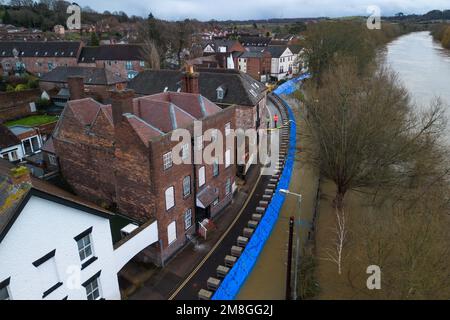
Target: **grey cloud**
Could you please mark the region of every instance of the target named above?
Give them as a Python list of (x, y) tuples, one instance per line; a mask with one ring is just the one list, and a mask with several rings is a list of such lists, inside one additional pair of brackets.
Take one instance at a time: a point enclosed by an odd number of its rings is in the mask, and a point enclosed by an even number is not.
[(132, 15), (147, 16), (150, 11), (158, 18), (173, 20), (189, 18), (196, 18), (200, 20), (216, 19), (220, 20), (233, 19), (256, 19), (277, 18), (310, 17), (326, 16), (333, 17), (359, 15), (365, 15), (368, 6), (375, 5), (380, 7), (383, 15), (391, 15), (397, 12), (412, 13), (424, 13), (434, 9), (450, 9), (450, 0), (227, 0), (223, 1), (205, 0), (146, 0), (101, 0), (97, 1), (79, 0), (76, 2), (83, 6), (87, 5), (96, 10), (102, 12), (106, 10), (113, 11), (124, 11)]

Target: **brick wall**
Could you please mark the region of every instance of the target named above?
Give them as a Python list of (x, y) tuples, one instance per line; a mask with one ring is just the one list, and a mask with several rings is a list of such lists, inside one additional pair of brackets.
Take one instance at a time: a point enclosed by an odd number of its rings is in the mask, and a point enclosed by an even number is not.
[(20, 58), (9, 57), (0, 59), (0, 63), (4, 71), (12, 71), (15, 67), (17, 61), (24, 63), (27, 71), (34, 74), (43, 74), (51, 71), (49, 68), (49, 62), (55, 68), (58, 66), (76, 66), (78, 61), (76, 57), (72, 58), (66, 57), (22, 57)]
[(114, 132), (108, 121), (102, 114), (91, 134), (86, 134), (85, 130), (75, 117), (69, 108), (65, 108), (64, 115), (63, 130), (59, 129), (57, 134), (54, 138), (54, 144), (56, 152), (60, 160), (60, 167), (64, 178), (78, 195), (102, 205), (112, 205), (115, 201), (115, 184), (113, 172), (114, 146), (113, 142)]
[[(188, 235), (196, 231), (195, 203), (195, 191), (198, 187), (198, 181), (194, 181), (194, 176), (198, 177), (198, 169), (205, 165), (206, 183), (200, 190), (208, 185), (219, 190), (219, 203), (212, 211), (212, 217), (225, 207), (233, 197), (225, 194), (226, 179), (230, 178), (233, 185), (237, 167), (233, 163), (226, 169), (224, 163), (219, 165), (219, 176), (213, 177), (213, 165), (204, 164), (194, 166), (190, 164), (175, 165), (165, 170), (163, 166), (163, 155), (172, 150), (180, 142), (171, 140), (171, 133), (150, 140), (148, 148), (126, 121), (122, 121), (113, 128), (102, 112), (88, 135), (82, 126), (75, 118), (70, 109), (66, 107), (60, 128), (54, 139), (55, 149), (60, 159), (61, 172), (66, 180), (79, 195), (97, 202), (110, 205), (116, 204), (119, 212), (142, 222), (152, 218), (157, 218), (159, 236), (161, 240), (162, 248), (159, 243), (147, 248), (145, 256), (157, 263), (167, 259), (186, 244)], [(235, 107), (233, 106), (205, 119), (202, 124), (204, 131), (211, 128), (218, 129), (225, 137), (225, 124), (230, 122), (232, 129), (236, 128), (235, 117)], [(174, 187), (175, 206), (166, 211), (165, 191), (170, 187)], [(167, 227), (174, 221), (176, 222), (177, 239), (172, 244), (168, 243)], [(191, 194), (183, 196), (183, 179), (187, 176), (191, 176)], [(192, 209), (192, 226), (185, 231), (185, 211)], [(193, 132), (193, 125), (187, 129)], [(225, 149), (222, 156), (224, 160)], [(205, 146), (210, 142), (205, 142)]]
[(115, 74), (119, 74), (123, 78), (127, 79), (129, 71), (141, 72), (146, 69), (140, 65), (140, 61), (132, 61), (132, 65), (130, 70), (127, 69), (126, 65), (126, 61), (114, 60), (96, 60), (96, 63), (87, 63), (83, 62), (78, 64), (81, 66), (98, 67), (103, 68)]
[(35, 102), (40, 96), (40, 89), (32, 89), (19, 92), (4, 92), (0, 93), (0, 119), (5, 121), (27, 116), (31, 114), (30, 106), (30, 102)]
[[(115, 88), (115, 85), (108, 85), (110, 86), (102, 85), (86, 85), (85, 83), (84, 88), (86, 96), (94, 97), (96, 101), (102, 102), (107, 101), (110, 97), (109, 91)], [(67, 83), (62, 83), (46, 82), (40, 81), (39, 85), (42, 90), (47, 92), (55, 88), (59, 89), (64, 88), (68, 88)], [(126, 84), (125, 85), (126, 88)]]

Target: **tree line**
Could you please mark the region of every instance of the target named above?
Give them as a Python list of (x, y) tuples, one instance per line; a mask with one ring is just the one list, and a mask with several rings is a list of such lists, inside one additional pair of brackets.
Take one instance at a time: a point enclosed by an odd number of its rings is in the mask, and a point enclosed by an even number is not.
[(434, 39), (440, 42), (444, 48), (450, 49), (450, 23), (443, 23), (438, 25), (437, 25), (432, 28), (432, 35)]
[[(318, 259), (335, 263), (337, 274), (348, 280), (350, 287), (361, 292), (366, 297), (408, 299), (447, 298), (450, 293), (450, 258), (449, 254), (450, 240), (448, 234), (450, 207), (450, 170), (448, 145), (443, 141), (447, 122), (444, 103), (438, 99), (427, 106), (416, 106), (395, 74), (384, 65), (378, 54), (379, 49), (390, 40), (408, 31), (395, 24), (384, 23), (381, 30), (369, 30), (361, 22), (327, 21), (310, 27), (305, 36), (305, 56), (314, 78), (297, 97), (302, 100), (308, 138), (311, 146), (304, 150), (305, 157), (323, 178), (333, 182), (335, 186), (333, 205), (335, 225), (330, 236), (329, 246), (318, 248)], [(374, 293), (365, 289), (365, 268), (369, 265), (377, 265), (381, 267), (383, 274), (381, 291)], [(361, 195), (365, 200), (363, 209), (353, 212), (354, 208), (346, 204), (349, 193)]]
[[(34, 28), (44, 31), (51, 31), (56, 24), (65, 25), (68, 17), (67, 8), (71, 3), (63, 0), (42, 0), (38, 1), (28, 0), (10, 0), (8, 4), (0, 7), (0, 18), (3, 24), (11, 24), (19, 27)], [(143, 19), (134, 15), (130, 17), (124, 12), (111, 12), (107, 11), (99, 13), (88, 7), (82, 7), (82, 24), (95, 24), (100, 20), (110, 18), (116, 19), (119, 23), (128, 22), (135, 22)]]

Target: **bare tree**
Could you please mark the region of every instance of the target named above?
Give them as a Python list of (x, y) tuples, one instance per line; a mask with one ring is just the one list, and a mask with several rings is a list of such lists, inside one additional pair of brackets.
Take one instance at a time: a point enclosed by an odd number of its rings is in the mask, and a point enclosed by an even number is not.
[(143, 49), (145, 60), (148, 65), (150, 69), (157, 70), (161, 69), (160, 68), (160, 55), (154, 41), (150, 40), (145, 40), (143, 47)]
[(308, 115), (306, 122), (311, 134), (312, 144), (318, 149), (310, 153), (310, 160), (313, 166), (319, 169), (324, 177), (333, 181), (337, 187), (333, 205), (336, 209), (336, 227), (337, 237), (334, 243), (337, 248), (332, 257), (338, 265), (339, 274), (341, 270), (347, 223), (344, 211), (344, 197), (349, 190), (361, 190), (372, 188), (394, 186), (404, 183), (416, 166), (418, 157), (432, 157), (435, 146), (439, 140), (445, 124), (442, 106), (438, 103), (422, 113), (415, 112), (411, 106), (408, 95), (404, 89), (397, 86), (397, 76), (382, 68), (367, 76), (360, 75), (357, 64), (349, 59), (335, 61), (336, 67), (324, 74), (321, 88), (312, 84), (307, 90), (305, 105)]

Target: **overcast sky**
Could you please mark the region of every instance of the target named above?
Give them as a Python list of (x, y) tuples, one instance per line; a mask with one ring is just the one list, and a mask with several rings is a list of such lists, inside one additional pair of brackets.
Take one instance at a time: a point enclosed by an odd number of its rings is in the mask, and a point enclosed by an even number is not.
[(376, 5), (380, 7), (382, 15), (392, 15), (398, 12), (422, 14), (434, 9), (450, 9), (450, 0), (444, 0), (94, 0), (74, 0), (81, 6), (89, 6), (99, 12), (107, 11), (124, 11), (130, 15), (147, 16), (150, 11), (155, 17), (170, 20), (176, 20), (188, 18), (195, 18), (200, 20), (255, 19), (278, 18), (317, 17), (322, 16), (335, 17), (359, 15), (366, 15), (367, 6)]

